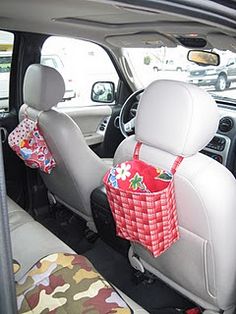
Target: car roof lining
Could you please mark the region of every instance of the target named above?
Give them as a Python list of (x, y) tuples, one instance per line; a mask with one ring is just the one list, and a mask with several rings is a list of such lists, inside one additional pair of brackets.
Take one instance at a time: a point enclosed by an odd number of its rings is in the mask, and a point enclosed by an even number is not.
[[(167, 36), (172, 36), (172, 41), (176, 41), (176, 36), (184, 36), (189, 33), (196, 33), (202, 36), (216, 32), (216, 29), (212, 22), (206, 23), (200, 23), (198, 18), (186, 17), (171, 12), (167, 13), (163, 11), (162, 6), (158, 10), (148, 7), (142, 9), (139, 5), (141, 1), (137, 1), (134, 8), (128, 1), (124, 1), (125, 3), (114, 1), (75, 0), (60, 1), (54, 0), (43, 1), (31, 0), (2, 0), (1, 5), (0, 28), (28, 32), (42, 33), (50, 35), (58, 35), (67, 36), (91, 40), (109, 48), (115, 48), (111, 41), (105, 39), (117, 36), (129, 35), (132, 41), (131, 35), (143, 32), (149, 33), (154, 32)], [(233, 31), (225, 28), (217, 31), (219, 33), (234, 35)]]

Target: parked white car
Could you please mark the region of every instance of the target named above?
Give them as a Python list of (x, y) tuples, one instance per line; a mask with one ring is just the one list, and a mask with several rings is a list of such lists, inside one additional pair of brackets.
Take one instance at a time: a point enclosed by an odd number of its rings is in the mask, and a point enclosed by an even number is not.
[(63, 99), (66, 100), (71, 100), (71, 99), (76, 97), (76, 95), (74, 83), (72, 79), (66, 71), (63, 63), (59, 56), (54, 54), (50, 54), (52, 55), (42, 55), (41, 58), (41, 64), (55, 68), (61, 74), (64, 79), (65, 85), (65, 93)]
[[(0, 52), (0, 110), (8, 109), (9, 103), (8, 99), (9, 91), (9, 81), (10, 81), (9, 77), (11, 68), (12, 52), (10, 51)], [(41, 64), (47, 65), (52, 67), (59, 71), (63, 77), (65, 82), (65, 93), (63, 99), (65, 100), (69, 100), (75, 97), (76, 95), (75, 89), (73, 81), (69, 76), (67, 72), (65, 71), (64, 66), (59, 56), (55, 55), (44, 55), (41, 59)]]
[(11, 64), (12, 54), (9, 50), (8, 52), (0, 52), (0, 110), (3, 109), (8, 108), (9, 88), (9, 77), (11, 68)]

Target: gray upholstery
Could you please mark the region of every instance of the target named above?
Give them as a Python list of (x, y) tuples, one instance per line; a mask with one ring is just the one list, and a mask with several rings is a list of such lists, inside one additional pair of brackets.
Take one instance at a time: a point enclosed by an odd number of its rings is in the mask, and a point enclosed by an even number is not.
[[(45, 228), (34, 220), (31, 216), (18, 206), (15, 202), (9, 198), (7, 199), (8, 207), (10, 228), (13, 253), (13, 258), (20, 264), (21, 268), (14, 276), (17, 283), (39, 260), (48, 255), (61, 252), (64, 253), (76, 253)], [(144, 309), (118, 289), (116, 289), (121, 296), (132, 309), (135, 314), (148, 314)]]
[(113, 158), (103, 158), (103, 160), (108, 166), (110, 169), (113, 165)]
[(216, 133), (218, 126), (219, 114), (216, 109), (216, 105), (214, 100), (208, 93), (194, 85), (168, 80), (159, 80), (152, 83), (145, 90), (141, 98), (135, 125), (136, 139), (148, 145), (176, 155), (189, 156), (194, 154), (203, 148)]
[[(50, 175), (40, 172), (49, 191), (54, 194), (57, 200), (87, 220), (90, 228), (95, 230), (90, 207), (90, 195), (93, 189), (100, 185), (103, 177), (105, 173), (110, 166), (101, 159), (89, 148), (79, 127), (68, 115), (49, 108), (49, 101), (46, 105), (42, 103), (43, 98), (40, 97), (29, 103), (27, 101), (31, 100), (31, 93), (26, 86), (31, 86), (30, 78), (36, 85), (36, 80), (40, 77), (40, 80), (44, 78), (48, 83), (54, 80), (60, 85), (60, 81), (58, 78), (59, 73), (44, 70), (48, 67), (37, 65), (31, 65), (27, 71), (24, 84), (24, 98), (26, 105), (23, 105), (20, 110), (20, 120), (24, 119), (25, 111), (31, 119), (35, 120), (40, 113), (40, 115), (38, 121), (40, 129), (56, 162), (56, 166), (52, 171)], [(51, 90), (55, 100), (60, 101), (59, 96), (62, 98), (64, 91), (62, 93), (61, 89), (56, 88)], [(33, 90), (40, 89), (39, 94), (49, 93), (48, 89), (43, 83), (41, 86), (35, 85)], [(49, 95), (44, 100), (46, 101), (50, 98)], [(42, 70), (41, 74), (38, 73)], [(47, 111), (40, 112), (41, 110)]]
[[(153, 83), (151, 87), (151, 99), (148, 86), (138, 109), (138, 120), (136, 125), (137, 137), (143, 141), (140, 153), (141, 159), (155, 166), (170, 170), (177, 153), (186, 156), (176, 172), (175, 179), (175, 186), (178, 218), (180, 229), (180, 239), (169, 250), (159, 257), (153, 258), (151, 254), (140, 245), (132, 243), (133, 251), (139, 258), (145, 268), (194, 301), (209, 310), (228, 309), (230, 314), (236, 303), (236, 247), (235, 243), (236, 235), (236, 212), (235, 208), (236, 200), (236, 185), (234, 176), (222, 165), (209, 157), (197, 152), (211, 139), (218, 123), (217, 106), (207, 94), (195, 87), (182, 83), (166, 81)], [(129, 160), (132, 156), (137, 139), (133, 135), (122, 142), (115, 155), (114, 164)], [(196, 110), (198, 114), (198, 123), (194, 122)], [(209, 126), (205, 121), (205, 115), (209, 120)], [(160, 131), (161, 125), (166, 132)], [(188, 96), (182, 89), (188, 90)], [(184, 106), (185, 110), (183, 112), (180, 106)], [(155, 106), (151, 103), (155, 101)]]
[(13, 253), (13, 257), (21, 266), (20, 270), (16, 273), (15, 277), (17, 281), (21, 279), (29, 270), (33, 265), (37, 263), (40, 259), (50, 254), (59, 252), (70, 253), (74, 253), (71, 249), (40, 224), (38, 222), (34, 221), (32, 217), (22, 209), (14, 202), (8, 197), (8, 202), (9, 220)]
[(24, 96), (24, 102), (30, 106), (40, 111), (45, 109), (45, 111), (50, 110), (53, 106), (57, 105), (59, 101), (61, 101), (65, 92), (65, 84), (63, 79), (59, 72), (53, 68), (45, 66), (39, 64), (35, 64), (29, 66), (26, 72), (24, 80), (23, 92)]

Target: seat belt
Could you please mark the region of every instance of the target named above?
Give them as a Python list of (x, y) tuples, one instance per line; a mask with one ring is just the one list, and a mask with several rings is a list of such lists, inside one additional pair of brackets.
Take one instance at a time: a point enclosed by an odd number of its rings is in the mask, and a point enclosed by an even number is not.
[(6, 193), (5, 176), (4, 170), (3, 155), (2, 147), (1, 132), (0, 133), (0, 282), (1, 286), (0, 293), (0, 313), (9, 314), (17, 314), (16, 297), (15, 285), (13, 272), (12, 255), (10, 235), (9, 221), (8, 214)]

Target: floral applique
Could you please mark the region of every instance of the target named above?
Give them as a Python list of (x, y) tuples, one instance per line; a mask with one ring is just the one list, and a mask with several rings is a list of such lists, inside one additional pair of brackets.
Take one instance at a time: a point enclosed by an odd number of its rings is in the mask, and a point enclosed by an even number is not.
[(151, 166), (144, 162), (139, 160), (131, 160), (118, 164), (107, 172), (106, 179), (110, 186), (117, 188), (123, 191), (128, 191), (140, 193), (150, 193), (160, 191), (166, 188), (172, 179), (172, 174), (165, 170), (155, 167)]
[(117, 180), (122, 179), (120, 180), (125, 181), (127, 177), (129, 177), (131, 174), (129, 170), (130, 170), (131, 166), (130, 164), (122, 163), (121, 163), (120, 167), (117, 167), (116, 169), (117, 175), (116, 173), (116, 178)]
[(49, 150), (45, 141), (42, 135), (39, 130), (37, 122), (31, 120), (25, 117), (21, 122), (11, 133), (8, 138), (9, 145), (16, 153), (21, 159), (23, 159), (26, 165), (32, 168), (38, 168), (42, 171), (49, 174), (56, 165), (55, 161)]
[(118, 182), (116, 176), (116, 167), (113, 167), (110, 171), (108, 177), (108, 182), (112, 184), (111, 185), (115, 188), (118, 188), (119, 186), (118, 187)]
[(165, 170), (158, 168), (156, 168), (157, 174), (158, 175), (154, 178), (157, 179), (164, 181), (169, 181), (172, 179), (172, 175), (171, 172), (169, 172)]
[(139, 153), (142, 143), (138, 142), (135, 147), (132, 161), (128, 160), (116, 165), (114, 169), (109, 169), (104, 176), (103, 180), (107, 193), (107, 197), (116, 226), (116, 234), (120, 237), (130, 241), (139, 243), (152, 253), (155, 258), (163, 253), (174, 243), (179, 239), (178, 220), (176, 208), (174, 177), (177, 168), (184, 157), (177, 157), (170, 171), (158, 168), (147, 163), (139, 159)]
[(39, 139), (41, 138), (41, 137), (38, 131), (34, 131), (34, 136)]
[(27, 160), (32, 154), (32, 150), (25, 147), (23, 147), (20, 149), (20, 153), (23, 159)]
[(149, 192), (146, 187), (146, 186), (143, 182), (143, 178), (144, 177), (140, 176), (137, 172), (131, 180), (130, 178), (130, 188), (134, 190), (135, 191), (139, 189), (143, 192)]

